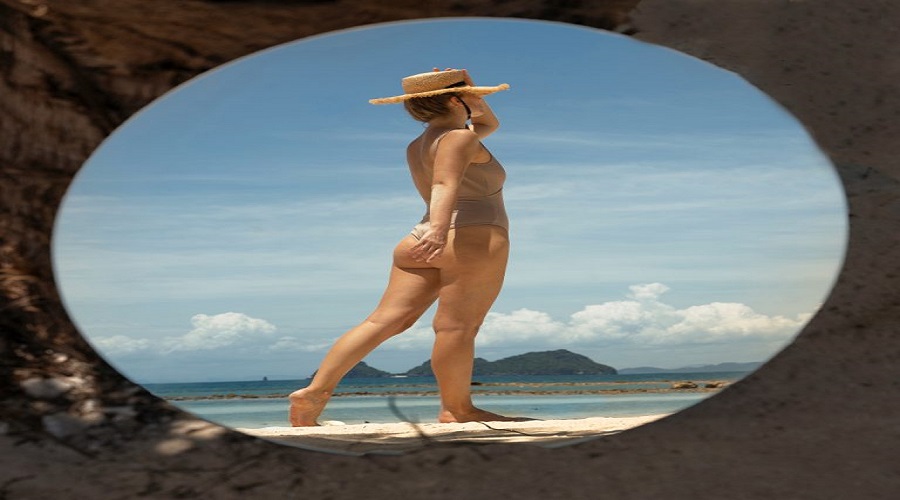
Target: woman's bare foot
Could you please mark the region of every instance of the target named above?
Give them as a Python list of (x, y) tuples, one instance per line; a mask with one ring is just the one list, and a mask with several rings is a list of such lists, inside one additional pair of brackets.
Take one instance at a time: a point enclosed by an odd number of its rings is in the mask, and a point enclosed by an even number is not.
[(531, 421), (536, 419), (521, 417), (510, 417), (501, 415), (474, 407), (469, 410), (458, 412), (452, 412), (443, 408), (439, 413), (438, 420), (441, 423), (460, 423), (477, 421), (482, 422), (502, 421), (507, 422)]
[(318, 394), (308, 389), (301, 389), (294, 392), (289, 395), (290, 404), (289, 417), (291, 425), (295, 427), (302, 426), (318, 426), (317, 419), (325, 407), (330, 397), (330, 393), (326, 392), (319, 392)]

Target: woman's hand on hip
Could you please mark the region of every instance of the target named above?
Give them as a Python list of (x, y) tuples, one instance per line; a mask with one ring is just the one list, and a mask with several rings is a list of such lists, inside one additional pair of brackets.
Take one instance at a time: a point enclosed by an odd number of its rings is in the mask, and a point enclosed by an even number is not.
[(440, 257), (443, 253), (447, 243), (447, 233), (432, 229), (428, 229), (422, 236), (417, 243), (409, 249), (409, 254), (415, 261), (429, 263)]

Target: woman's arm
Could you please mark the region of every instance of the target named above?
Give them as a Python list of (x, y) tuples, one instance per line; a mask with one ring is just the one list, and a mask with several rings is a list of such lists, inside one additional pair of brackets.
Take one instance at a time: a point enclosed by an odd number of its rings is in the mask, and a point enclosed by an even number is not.
[[(471, 118), (472, 128), (477, 135), (479, 139), (483, 139), (493, 133), (499, 126), (499, 121), (486, 101), (482, 98), (481, 102), (482, 106), (482, 114)], [(465, 69), (463, 69), (466, 84), (470, 86), (475, 86), (471, 77)]]
[(477, 135), (471, 130), (462, 129), (449, 132), (443, 137), (438, 146), (434, 162), (433, 177), (429, 207), (429, 228), (417, 243), (410, 250), (410, 255), (417, 261), (430, 262), (441, 255), (446, 244), (453, 210), (456, 204), (458, 188), (466, 168), (480, 150), (480, 143)]
[(494, 114), (486, 100), (482, 99), (482, 106), (483, 114), (471, 118), (472, 128), (480, 140), (493, 133), (499, 126), (499, 121)]
[[(482, 114), (471, 118), (472, 125), (471, 129), (475, 132), (479, 139), (483, 139), (493, 133), (499, 126), (499, 121), (490, 107), (484, 99), (482, 99)], [(462, 69), (464, 76), (464, 82), (470, 86), (476, 86), (466, 69)], [(438, 68), (434, 66), (433, 71), (437, 72), (442, 71)], [(453, 70), (453, 68), (447, 68), (443, 71), (448, 71)]]

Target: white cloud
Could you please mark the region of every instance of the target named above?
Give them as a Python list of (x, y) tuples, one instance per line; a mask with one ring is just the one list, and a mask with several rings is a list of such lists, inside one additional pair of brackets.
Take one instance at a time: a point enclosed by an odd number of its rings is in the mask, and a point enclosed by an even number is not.
[(682, 342), (713, 342), (721, 340), (734, 340), (746, 338), (757, 338), (761, 339), (784, 338), (798, 331), (811, 317), (810, 313), (798, 315), (795, 320), (781, 316), (769, 316), (755, 312), (753, 309), (743, 304), (714, 302), (706, 305), (689, 307), (678, 312), (681, 320), (668, 328), (669, 336)]
[(806, 314), (793, 319), (782, 316), (770, 316), (758, 313), (748, 306), (740, 303), (725, 303), (717, 302), (677, 309), (659, 302), (654, 298), (645, 298), (641, 302), (629, 301), (590, 306), (572, 315), (571, 328), (579, 333), (571, 337), (579, 343), (615, 340), (633, 344), (660, 345), (678, 345), (708, 343), (723, 343), (742, 340), (760, 340), (787, 339), (798, 331), (810, 316)]
[(528, 340), (536, 338), (547, 338), (558, 334), (564, 325), (552, 319), (550, 315), (546, 313), (522, 308), (509, 314), (489, 313), (482, 328), (481, 332), (496, 332), (513, 331), (517, 333), (517, 339)]
[(292, 336), (285, 336), (278, 339), (276, 342), (269, 346), (269, 350), (274, 351), (288, 351), (311, 352), (319, 352), (328, 348), (334, 343), (331, 340), (314, 342), (305, 341)]
[[(661, 283), (646, 283), (629, 286), (624, 299), (589, 305), (563, 319), (557, 319), (545, 312), (523, 308), (508, 313), (492, 312), (487, 315), (477, 340), (479, 348), (515, 351), (568, 348), (572, 349), (611, 348), (621, 351), (659, 349), (680, 351), (724, 347), (740, 342), (742, 349), (786, 343), (811, 317), (812, 313), (798, 314), (795, 318), (761, 313), (742, 303), (713, 302), (677, 308), (662, 301), (669, 287)], [(321, 353), (330, 347), (334, 339), (305, 338), (301, 335), (276, 335), (276, 327), (264, 319), (254, 318), (242, 313), (229, 312), (215, 315), (197, 314), (191, 318), (193, 329), (183, 335), (157, 340), (135, 339), (120, 335), (96, 339), (95, 343), (102, 352), (113, 357), (138, 353), (142, 355), (166, 355), (177, 351), (187, 353), (217, 350), (224, 355), (228, 351), (248, 353), (251, 346), (257, 356), (294, 353), (301, 354)], [(396, 352), (429, 351), (434, 338), (429, 320), (424, 318), (404, 333), (391, 339), (379, 350)]]
[[(799, 314), (794, 318), (758, 313), (746, 304), (715, 302), (678, 309), (660, 301), (660, 297), (668, 291), (670, 287), (660, 283), (631, 285), (627, 296), (633, 300), (610, 301), (600, 304), (588, 305), (561, 321), (544, 312), (521, 308), (510, 313), (491, 312), (487, 315), (476, 342), (479, 347), (502, 348), (526, 347), (532, 349), (602, 346), (613, 345), (635, 347), (667, 347), (699, 345), (726, 345), (737, 342), (786, 342), (811, 318), (811, 313)], [(420, 322), (401, 335), (390, 340), (384, 348), (402, 350), (427, 349), (434, 340), (429, 325)]]
[(145, 350), (150, 347), (150, 341), (146, 339), (136, 339), (122, 335), (115, 335), (115, 336), (91, 339), (99, 351), (108, 355), (115, 356), (122, 356), (131, 354)]
[(614, 301), (596, 305), (590, 305), (572, 315), (563, 336), (568, 343), (581, 344), (614, 340), (627, 340), (641, 334), (646, 334), (659, 328), (660, 323), (664, 323), (671, 315), (671, 308), (652, 302), (620, 301)]
[(428, 349), (433, 342), (434, 338), (433, 330), (431, 329), (431, 325), (422, 321), (418, 321), (403, 333), (390, 339), (383, 344), (383, 349), (408, 350), (417, 350)]
[(165, 350), (169, 352), (174, 351), (191, 351), (216, 349), (246, 343), (250, 341), (257, 342), (262, 338), (266, 338), (276, 331), (276, 327), (267, 321), (262, 319), (253, 318), (242, 313), (228, 312), (215, 315), (197, 314), (190, 319), (194, 329), (181, 337), (170, 337), (164, 340)]
[(669, 290), (669, 287), (660, 283), (650, 283), (652, 284), (634, 285), (629, 287), (630, 292), (629, 297), (639, 300), (656, 300), (660, 296)]

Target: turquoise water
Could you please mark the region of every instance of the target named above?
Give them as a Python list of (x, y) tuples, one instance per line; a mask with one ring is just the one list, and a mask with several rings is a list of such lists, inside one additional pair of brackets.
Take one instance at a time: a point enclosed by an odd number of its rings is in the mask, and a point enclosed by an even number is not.
[[(484, 376), (475, 378), (473, 390), (481, 391), (495, 389), (507, 391), (518, 391), (590, 389), (629, 389), (668, 388), (672, 382), (690, 380), (694, 381), (711, 380), (734, 381), (744, 376), (747, 372), (714, 372), (710, 373), (688, 373), (613, 375), (536, 375), (514, 376)], [(206, 398), (231, 394), (242, 396), (283, 396), (308, 384), (309, 379), (291, 380), (214, 382), (143, 384), (148, 390), (163, 398)], [(364, 392), (375, 394), (385, 394), (401, 392), (419, 392), (436, 391), (434, 377), (404, 377), (400, 378), (345, 378), (335, 390), (335, 394)]]
[[(693, 405), (710, 395), (700, 393), (681, 394), (628, 394), (612, 396), (581, 395), (539, 396), (497, 396), (473, 397), (477, 406), (502, 414), (543, 419), (581, 418), (598, 416), (615, 417), (636, 416), (671, 413)], [(412, 422), (435, 422), (440, 402), (436, 396), (400, 396), (393, 398), (398, 414), (393, 413), (387, 397), (356, 397), (334, 398), (328, 406), (319, 421), (336, 420), (348, 424), (371, 423)], [(287, 401), (283, 399), (255, 399), (247, 400), (233, 399), (229, 400), (201, 400), (176, 402), (179, 406), (202, 418), (232, 427), (253, 428), (289, 425), (287, 418)]]
[[(479, 377), (472, 389), (475, 404), (496, 413), (542, 419), (582, 418), (596, 416), (619, 417), (674, 413), (715, 394), (707, 392), (643, 392), (668, 389), (674, 381), (734, 381), (744, 376), (744, 372), (720, 372), (716, 373), (684, 373), (670, 374)], [(286, 394), (307, 384), (309, 380), (285, 380), (164, 384), (143, 384), (153, 393), (202, 418), (231, 427), (256, 428), (288, 425)], [(433, 378), (429, 377), (345, 379), (335, 392), (340, 395), (332, 398), (320, 420), (335, 420), (348, 423), (434, 422), (438, 411), (439, 403)]]

